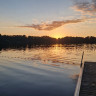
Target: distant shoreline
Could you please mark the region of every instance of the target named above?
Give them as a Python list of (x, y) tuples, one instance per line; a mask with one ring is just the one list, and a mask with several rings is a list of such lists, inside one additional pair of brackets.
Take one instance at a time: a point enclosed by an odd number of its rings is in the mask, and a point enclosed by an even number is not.
[(96, 44), (96, 37), (91, 36), (83, 37), (70, 37), (66, 36), (68, 37), (58, 38), (58, 39), (47, 36), (41, 36), (43, 37), (35, 36), (28, 36), (28, 37), (24, 35), (1, 35), (0, 33), (0, 47), (5, 47), (9, 46), (7, 47), (15, 46), (19, 46), (17, 47), (22, 46), (22, 47), (25, 46), (29, 45), (27, 46), (36, 45), (45, 45), (60, 44)]

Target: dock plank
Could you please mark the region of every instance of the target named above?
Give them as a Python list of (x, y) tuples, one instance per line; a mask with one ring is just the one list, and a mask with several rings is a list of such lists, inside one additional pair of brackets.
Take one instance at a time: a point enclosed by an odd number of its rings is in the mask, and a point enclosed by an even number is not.
[(81, 83), (80, 92), (79, 91), (79, 96), (96, 96), (96, 62), (85, 62), (83, 72)]

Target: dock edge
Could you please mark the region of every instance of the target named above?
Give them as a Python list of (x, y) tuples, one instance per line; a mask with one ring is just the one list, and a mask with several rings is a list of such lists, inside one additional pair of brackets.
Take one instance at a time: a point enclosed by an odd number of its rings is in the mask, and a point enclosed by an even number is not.
[(76, 87), (75, 91), (74, 96), (79, 96), (79, 95), (81, 84), (83, 72), (84, 67), (84, 63), (83, 63), (81, 68), (80, 69), (79, 77), (78, 78)]

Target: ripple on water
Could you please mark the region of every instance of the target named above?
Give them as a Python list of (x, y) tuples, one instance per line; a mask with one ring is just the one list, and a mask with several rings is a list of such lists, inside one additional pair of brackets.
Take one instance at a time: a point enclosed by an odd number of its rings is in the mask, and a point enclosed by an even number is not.
[(76, 81), (78, 77), (79, 71), (79, 67), (83, 50), (85, 51), (85, 53), (84, 57), (86, 57), (85, 60), (88, 60), (95, 61), (96, 53), (96, 45), (67, 45), (57, 46), (47, 47), (29, 48), (31, 49), (26, 48), (25, 50), (14, 49), (14, 50), (10, 48), (10, 49), (0, 51), (0, 96), (73, 96), (76, 84)]

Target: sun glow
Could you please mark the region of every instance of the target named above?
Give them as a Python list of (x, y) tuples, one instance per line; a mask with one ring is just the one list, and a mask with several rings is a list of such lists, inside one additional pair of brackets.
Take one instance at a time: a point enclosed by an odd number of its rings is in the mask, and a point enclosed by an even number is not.
[(56, 38), (57, 39), (61, 37), (57, 36), (54, 36), (54, 38)]
[(58, 35), (54, 35), (51, 37), (57, 38), (55, 39), (62, 38), (62, 36)]

